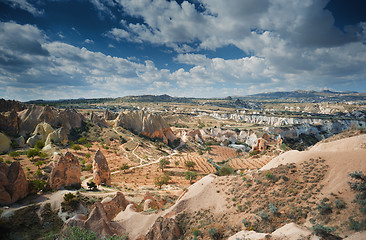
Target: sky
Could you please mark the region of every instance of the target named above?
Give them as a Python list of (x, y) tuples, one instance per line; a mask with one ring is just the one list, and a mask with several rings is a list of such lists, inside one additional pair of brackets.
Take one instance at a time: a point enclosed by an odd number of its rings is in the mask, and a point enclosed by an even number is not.
[(41, 99), (50, 100), (77, 98), (94, 98), (149, 94), (157, 95), (164, 94), (179, 97), (216, 97), (239, 96), (265, 92), (301, 90), (322, 90), (366, 92), (366, 2), (361, 0), (182, 0), (5, 0), (0, 0), (0, 98), (24, 101)]

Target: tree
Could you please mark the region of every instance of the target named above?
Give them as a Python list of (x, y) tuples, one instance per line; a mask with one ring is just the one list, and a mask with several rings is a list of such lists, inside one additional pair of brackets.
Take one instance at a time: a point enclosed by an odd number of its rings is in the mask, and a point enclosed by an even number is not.
[(90, 153), (86, 153), (85, 156), (88, 160), (91, 156), (91, 154)]
[(164, 170), (164, 168), (171, 163), (170, 162), (170, 161), (166, 159), (165, 160), (164, 158), (160, 160), (159, 165), (162, 170), (163, 172)]
[(194, 168), (196, 164), (195, 162), (191, 161), (187, 161), (186, 160), (185, 165), (189, 170), (195, 169)]
[(222, 167), (219, 169), (219, 176), (227, 176), (233, 174), (234, 171), (230, 166), (226, 165)]
[(85, 137), (81, 137), (76, 141), (80, 144), (83, 144), (84, 145), (88, 143), (87, 139)]
[(162, 186), (162, 185), (167, 184), (168, 184), (171, 179), (171, 177), (165, 174), (166, 175), (156, 177), (154, 181), (155, 185), (159, 187), (160, 190)]
[(42, 149), (45, 145), (45, 143), (43, 141), (39, 140), (37, 140), (35, 144), (35, 148), (40, 149)]
[(186, 172), (185, 173), (185, 179), (190, 181), (190, 185), (191, 184), (193, 183), (191, 182), (197, 178), (197, 174), (196, 172), (188, 171)]
[(93, 191), (97, 191), (97, 186), (92, 180), (91, 182), (87, 182), (87, 186), (89, 190)]

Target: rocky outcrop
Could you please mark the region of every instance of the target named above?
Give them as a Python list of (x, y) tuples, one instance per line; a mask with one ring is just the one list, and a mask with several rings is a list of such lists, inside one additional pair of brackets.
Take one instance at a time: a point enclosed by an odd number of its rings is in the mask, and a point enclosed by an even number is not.
[(117, 118), (118, 114), (111, 111), (107, 109), (106, 109), (104, 113), (104, 119), (107, 120), (115, 120)]
[(153, 196), (152, 196), (150, 192), (146, 192), (144, 196), (143, 203), (144, 211), (146, 211), (153, 208), (157, 209), (161, 209), (163, 206), (164, 205), (155, 200)]
[(26, 143), (30, 146), (33, 147), (36, 143), (37, 141), (41, 141), (45, 142), (49, 134), (53, 132), (54, 130), (51, 125), (45, 122), (44, 122), (37, 124), (37, 125), (30, 138), (29, 137)]
[(98, 150), (95, 155), (93, 161), (93, 180), (95, 184), (100, 185), (105, 185), (110, 186), (111, 184), (111, 179), (110, 170), (106, 159), (100, 150)]
[(49, 186), (53, 189), (59, 189), (66, 186), (80, 186), (81, 184), (80, 175), (81, 177), (81, 171), (78, 159), (72, 154), (72, 153), (68, 152), (64, 155), (56, 155), (54, 161), (56, 160), (57, 161), (50, 175), (49, 184)]
[(85, 215), (80, 214), (73, 217), (67, 220), (62, 227), (62, 232), (69, 228), (76, 226), (82, 228), (84, 228), (89, 231), (95, 232), (98, 236), (103, 238), (108, 237), (114, 235), (122, 234), (122, 233), (118, 224), (111, 222), (108, 218), (103, 206), (100, 202), (96, 202), (93, 207), (87, 219)]
[(149, 231), (145, 237), (145, 240), (172, 240), (179, 239), (181, 232), (179, 226), (173, 218), (167, 218), (159, 217)]
[(25, 175), (20, 163), (16, 161), (12, 163), (9, 168), (5, 163), (0, 163), (0, 204), (4, 205), (5, 204), (10, 204), (22, 199), (28, 195), (28, 183)]
[(67, 130), (65, 128), (61, 127), (61, 128), (55, 130), (48, 135), (45, 142), (45, 145), (48, 145), (53, 143), (57, 143), (66, 144), (68, 141)]
[(56, 126), (57, 122), (56, 115), (54, 111), (48, 106), (41, 106), (31, 105), (29, 108), (18, 113), (19, 118), (20, 120), (19, 129), (20, 135), (26, 136), (26, 135), (30, 133), (34, 130), (38, 123), (45, 122), (53, 126)]
[(121, 112), (115, 120), (115, 127), (121, 126), (122, 127), (128, 129), (137, 134), (141, 134), (142, 135), (153, 139), (156, 138), (161, 140), (166, 144), (174, 142), (176, 138), (171, 129), (164, 119), (160, 116), (155, 114), (149, 113), (142, 111), (125, 111)]
[(54, 109), (48, 106), (37, 106), (33, 105), (29, 107), (29, 108), (18, 113), (19, 119), (20, 119), (19, 130), (20, 135), (26, 136), (28, 134), (32, 132), (39, 123), (44, 122), (48, 123), (50, 125), (55, 128), (62, 127), (69, 132), (70, 129), (75, 128), (80, 128), (82, 124), (84, 117), (79, 113), (76, 110), (67, 108), (63, 110)]
[(129, 202), (121, 192), (117, 192), (116, 196), (112, 198), (110, 197), (108, 197), (102, 200), (102, 204), (106, 213), (108, 219), (111, 220), (119, 213), (125, 209), (129, 204)]
[(17, 112), (14, 109), (9, 112), (4, 113), (0, 113), (0, 131), (1, 131), (9, 135), (13, 135), (14, 136), (18, 134), (19, 130), (19, 121)]
[(13, 111), (13, 110), (17, 112), (23, 110), (25, 107), (26, 106), (22, 103), (14, 100), (10, 100), (0, 99), (0, 112), (4, 112)]
[(2, 133), (0, 133), (0, 154), (6, 152), (8, 152), (9, 151), (11, 146), (10, 143), (11, 145), (11, 140), (6, 135)]
[(267, 141), (263, 138), (258, 138), (256, 145), (255, 144), (252, 148), (252, 151), (256, 151), (263, 152), (265, 150), (266, 150), (267, 145)]
[(107, 122), (98, 115), (96, 113), (92, 112), (90, 115), (90, 121), (95, 124), (99, 126), (100, 127), (106, 127), (108, 126)]

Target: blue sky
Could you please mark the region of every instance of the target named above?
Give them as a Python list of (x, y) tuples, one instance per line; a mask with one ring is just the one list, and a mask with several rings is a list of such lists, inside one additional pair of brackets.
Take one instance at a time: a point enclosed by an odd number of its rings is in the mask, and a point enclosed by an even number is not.
[(231, 95), (244, 95), (272, 91), (284, 91), (300, 89), (309, 90), (329, 89), (339, 91), (348, 90), (366, 92), (366, 9), (364, 1), (318, 0), (194, 0), (187, 1), (144, 0), (0, 0), (0, 98), (20, 100), (113, 97), (146, 94), (168, 94), (174, 96), (199, 97), (223, 97)]

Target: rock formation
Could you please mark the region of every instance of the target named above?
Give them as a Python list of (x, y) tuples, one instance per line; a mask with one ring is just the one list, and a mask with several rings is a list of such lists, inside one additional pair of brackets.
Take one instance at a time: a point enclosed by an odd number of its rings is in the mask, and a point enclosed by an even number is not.
[(102, 204), (106, 213), (108, 219), (111, 220), (120, 212), (124, 210), (129, 205), (129, 201), (124, 197), (123, 193), (119, 192), (118, 191), (116, 195), (114, 198), (108, 197), (102, 200)]
[(106, 127), (108, 126), (107, 122), (98, 115), (96, 113), (92, 112), (90, 115), (90, 121), (95, 124), (99, 126), (100, 127)]
[(76, 226), (79, 227), (84, 228), (89, 231), (95, 232), (99, 237), (106, 237), (111, 236), (115, 234), (121, 234), (121, 230), (119, 228), (118, 224), (114, 223), (109, 220), (101, 202), (96, 202), (93, 207), (87, 219), (85, 215), (79, 214), (67, 220), (62, 227), (62, 231), (64, 231), (68, 228)]
[(4, 113), (0, 113), (0, 131), (1, 131), (9, 135), (13, 135), (14, 136), (18, 134), (19, 130), (19, 121), (17, 112), (14, 109), (9, 112)]
[(57, 121), (56, 118), (54, 111), (48, 106), (37, 106), (33, 105), (28, 108), (18, 113), (19, 119), (20, 117), (19, 131), (20, 135), (26, 136), (26, 135), (30, 133), (34, 130), (38, 123), (45, 122), (53, 126), (55, 126)]
[(104, 113), (104, 119), (107, 120), (115, 120), (118, 115), (118, 114), (111, 111), (107, 109), (106, 109)]
[(30, 138), (28, 138), (27, 143), (29, 146), (33, 147), (36, 143), (37, 141), (41, 141), (45, 142), (49, 134), (53, 132), (54, 130), (51, 125), (45, 122), (44, 122), (37, 124), (37, 125)]
[(156, 138), (161, 140), (167, 144), (176, 140), (176, 136), (173, 133), (171, 129), (164, 119), (160, 116), (155, 114), (147, 113), (143, 111), (124, 111), (126, 112), (121, 112), (115, 120), (115, 127), (121, 126), (122, 127), (128, 129), (137, 134), (141, 134), (152, 139)]
[(10, 204), (15, 202), (27, 196), (28, 192), (28, 183), (26, 177), (22, 168), (21, 167), (20, 163), (16, 161), (12, 163), (9, 168), (5, 163), (0, 163), (0, 204)]
[[(163, 207), (163, 204), (161, 204), (153, 198), (153, 197), (150, 192), (146, 192), (144, 196), (143, 202), (144, 210), (145, 211), (149, 209), (153, 208), (160, 209)], [(146, 210), (145, 209), (146, 207)]]
[(0, 134), (0, 153), (8, 152), (10, 150), (11, 142), (10, 140), (5, 134), (1, 133)]
[(106, 159), (100, 150), (98, 150), (95, 155), (94, 157), (93, 164), (93, 180), (95, 184), (100, 185), (105, 185), (109, 186), (111, 185), (111, 181), (110, 170), (107, 163)]
[(45, 145), (47, 145), (53, 143), (57, 143), (66, 144), (68, 141), (67, 130), (65, 128), (61, 127), (61, 128), (55, 130), (47, 136), (45, 143)]
[(61, 126), (69, 132), (70, 129), (75, 128), (80, 128), (82, 124), (83, 118), (82, 114), (79, 113), (75, 110), (68, 108), (64, 110), (60, 110), (54, 109), (48, 106), (38, 106), (32, 105), (27, 109), (20, 112), (18, 114), (20, 120), (19, 129), (19, 133), (24, 136), (32, 132), (38, 124), (38, 123), (45, 122), (54, 127), (59, 127)]
[(64, 155), (58, 155), (55, 157), (57, 161), (50, 175), (49, 184), (52, 189), (59, 189), (66, 186), (80, 186), (81, 184), (80, 175), (81, 177), (81, 171), (80, 166), (78, 160), (72, 153), (68, 152)]
[(145, 237), (145, 240), (174, 240), (179, 239), (180, 235), (181, 235), (181, 231), (178, 225), (174, 219), (172, 218), (167, 218), (159, 217), (149, 231)]
[(0, 99), (0, 112), (6, 112), (11, 111), (13, 110), (17, 112), (22, 110), (26, 107), (25, 106), (24, 104), (14, 100), (10, 100)]
[(252, 151), (257, 151), (261, 152), (265, 150), (267, 146), (267, 141), (263, 138), (258, 138), (256, 145), (255, 144), (252, 148)]

